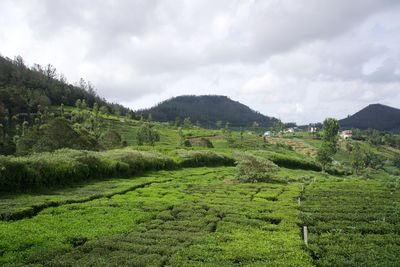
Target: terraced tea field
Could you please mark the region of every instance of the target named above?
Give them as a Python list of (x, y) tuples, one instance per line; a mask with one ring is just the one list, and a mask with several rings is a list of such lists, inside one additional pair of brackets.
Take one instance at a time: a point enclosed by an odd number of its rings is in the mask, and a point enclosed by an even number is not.
[[(68, 201), (77, 199), (71, 191), (67, 193), (61, 190), (47, 196), (24, 195), (17, 197), (8, 196), (7, 204), (2, 207), (2, 213), (12, 213), (17, 209), (29, 208), (31, 203), (41, 204), (50, 201), (58, 202), (58, 206), (45, 208), (34, 216), (12, 221), (1, 221), (0, 226), (0, 264), (29, 264), (67, 266), (120, 266), (125, 265), (146, 266), (229, 266), (236, 265), (259, 266), (312, 266), (312, 259), (304, 249), (299, 228), (300, 221), (297, 199), (300, 194), (300, 184), (295, 181), (288, 183), (237, 183), (234, 179), (234, 167), (223, 167), (219, 168), (207, 168), (185, 169), (177, 171), (165, 171), (149, 174), (146, 177), (99, 182), (108, 186), (85, 185), (68, 190), (79, 192), (80, 200), (68, 205)], [(7, 211), (7, 206), (14, 210)], [(10, 204), (14, 201), (14, 209)]]
[(346, 180), (338, 179), (322, 180), (307, 186), (302, 204), (304, 224), (309, 226), (309, 250), (314, 259), (317, 266), (400, 266), (400, 196), (398, 180), (369, 180), (352, 178)]

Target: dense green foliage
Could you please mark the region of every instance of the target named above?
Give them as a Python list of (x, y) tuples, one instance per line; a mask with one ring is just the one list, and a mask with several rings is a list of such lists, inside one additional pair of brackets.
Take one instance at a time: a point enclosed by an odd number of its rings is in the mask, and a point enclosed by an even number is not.
[(400, 259), (400, 178), (388, 180), (384, 179), (376, 180), (368, 180), (352, 179), (340, 180), (331, 178), (329, 179), (320, 179), (306, 187), (303, 204), (302, 205), (304, 224), (308, 226), (309, 232), (309, 249), (317, 266), (396, 266)]
[(214, 148), (214, 147), (212, 143), (209, 139), (201, 137), (203, 138), (200, 139), (199, 146), (200, 146), (208, 148)]
[(137, 142), (139, 145), (148, 144), (152, 146), (154, 146), (157, 141), (160, 141), (160, 137), (159, 133), (148, 124), (146, 123), (144, 123), (139, 129), (137, 133)]
[(251, 182), (255, 183), (260, 182), (266, 182), (271, 181), (276, 179), (276, 174), (279, 170), (279, 167), (271, 161), (264, 158), (253, 155), (249, 153), (240, 153), (235, 156), (236, 159), (237, 179), (242, 182)]
[(232, 127), (251, 127), (253, 122), (257, 122), (260, 126), (267, 127), (271, 126), (276, 119), (265, 116), (236, 101), (234, 101), (225, 96), (210, 95), (198, 96), (188, 96), (180, 96), (162, 102), (156, 106), (147, 110), (139, 111), (145, 114), (151, 114), (153, 119), (153, 120), (165, 122), (176, 122), (177, 126), (179, 126), (184, 118), (190, 118), (191, 121), (196, 122), (203, 126), (215, 128), (229, 122)]
[(315, 162), (312, 160), (304, 158), (305, 157), (302, 158), (294, 156), (287, 155), (280, 153), (261, 151), (254, 152), (258, 155), (265, 157), (273, 162), (279, 166), (291, 169), (299, 169), (316, 171), (320, 171), (321, 169), (319, 165)]
[(18, 154), (25, 154), (35, 152), (50, 152), (61, 148), (84, 149), (91, 149), (96, 147), (96, 140), (92, 139), (88, 134), (76, 131), (72, 126), (70, 122), (62, 118), (57, 118), (50, 121), (50, 122), (39, 127), (34, 127), (28, 130), (27, 133), (20, 137), (17, 141), (16, 150)]
[(113, 150), (105, 152), (95, 152), (63, 149), (52, 153), (44, 153), (23, 157), (15, 157), (9, 156), (0, 158), (0, 185), (1, 191), (26, 191), (43, 187), (48, 187), (73, 184), (83, 180), (104, 178), (117, 175), (124, 176), (136, 174), (143, 171), (176, 168), (177, 164), (173, 159), (156, 152), (140, 152), (127, 149), (119, 150)]
[(369, 129), (374, 129), (384, 131), (400, 131), (400, 110), (395, 108), (379, 104), (374, 104), (366, 107), (353, 115), (339, 121), (342, 128), (348, 129), (355, 128), (366, 130)]
[(180, 159), (180, 165), (184, 167), (207, 166), (219, 166), (223, 165), (230, 166), (234, 165), (234, 159), (224, 154), (210, 151), (186, 150), (177, 150), (177, 154)]
[(80, 110), (88, 108), (95, 110), (99, 110), (118, 115), (132, 115), (133, 113), (128, 109), (118, 104), (110, 103), (97, 95), (95, 89), (90, 83), (82, 79), (79, 82), (79, 86), (72, 85), (68, 83), (62, 74), (59, 75), (54, 67), (50, 65), (43, 67), (36, 64), (31, 68), (26, 65), (21, 57), (17, 57), (13, 60), (0, 56), (0, 150), (1, 154), (13, 154), (15, 151), (15, 142), (20, 136), (24, 134), (24, 128), (42, 124), (49, 117), (59, 116), (60, 112), (52, 110), (53, 105), (59, 105), (74, 106), (78, 101)]
[(111, 149), (118, 148), (122, 146), (123, 146), (121, 135), (116, 131), (114, 130), (109, 130), (105, 132), (100, 136), (99, 145), (104, 149)]
[(179, 150), (174, 158), (154, 151), (137, 151), (128, 148), (100, 152), (62, 149), (52, 153), (40, 153), (22, 157), (4, 156), (0, 157), (0, 191), (6, 191), (10, 192), (19, 191), (26, 191), (43, 188), (66, 185), (70, 185), (84, 180), (105, 178), (113, 176), (123, 176), (134, 175), (146, 171), (154, 170), (171, 169), (182, 167), (217, 166), (233, 165), (234, 160), (226, 155), (209, 151), (193, 151)]
[(322, 143), (320, 147), (317, 152), (316, 160), (320, 163), (323, 173), (333, 160), (333, 156), (337, 153), (338, 149), (338, 137), (339, 125), (336, 119), (330, 118), (326, 118), (323, 123), (322, 138)]
[(129, 191), (106, 198), (101, 198), (81, 203), (68, 204), (46, 209), (32, 218), (11, 222), (0, 222), (0, 246), (2, 250), (0, 264), (15, 263), (24, 265), (31, 264), (50, 266), (155, 266), (223, 266), (242, 265), (263, 266), (267, 263), (273, 266), (312, 266), (311, 258), (302, 248), (302, 243), (298, 236), (299, 211), (295, 199), (300, 193), (299, 184), (233, 183), (234, 168), (221, 168), (187, 169), (174, 172), (160, 172), (141, 178), (130, 180), (131, 184), (140, 185), (150, 182), (147, 186), (133, 188)]

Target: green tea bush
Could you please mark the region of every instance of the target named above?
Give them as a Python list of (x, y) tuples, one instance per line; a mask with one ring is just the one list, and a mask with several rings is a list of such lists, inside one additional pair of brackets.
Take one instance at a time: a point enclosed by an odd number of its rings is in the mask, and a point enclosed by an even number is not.
[(182, 150), (178, 150), (177, 153), (180, 159), (180, 165), (183, 167), (206, 166), (233, 166), (235, 162), (234, 159), (227, 156), (223, 154), (210, 151), (204, 151)]
[(321, 171), (321, 167), (315, 162), (310, 160), (303, 159), (295, 157), (282, 154), (274, 153), (265, 153), (261, 151), (257, 151), (256, 154), (265, 157), (279, 166), (291, 169), (300, 169), (317, 171)]
[(209, 139), (205, 138), (201, 138), (199, 144), (200, 146), (208, 148), (214, 148), (214, 147), (212, 143)]
[(274, 179), (274, 174), (279, 171), (279, 167), (271, 161), (264, 158), (260, 157), (247, 153), (237, 154), (236, 157), (237, 163), (236, 167), (237, 171), (237, 180), (244, 182), (262, 182), (269, 181)]
[(127, 148), (123, 149), (118, 149), (101, 152), (66, 149), (58, 150), (54, 152), (37, 153), (27, 156), (16, 157), (14, 156), (4, 156), (0, 157), (0, 191), (16, 192), (19, 191), (31, 191), (36, 189), (68, 185), (91, 179), (97, 179), (106, 178), (114, 176), (124, 176), (135, 175), (142, 172), (156, 170), (175, 169), (179, 167), (222, 166), (230, 166), (234, 165), (234, 159), (230, 158), (225, 155), (209, 151), (188, 151), (182, 150), (178, 152), (178, 162), (169, 156), (164, 155), (159, 152), (153, 151), (138, 151)]
[(42, 187), (48, 187), (66, 185), (90, 179), (96, 179), (108, 177), (116, 175), (121, 176), (133, 175), (143, 171), (167, 169), (172, 169), (177, 167), (177, 163), (171, 158), (163, 155), (157, 152), (151, 152), (135, 151), (127, 149), (112, 150), (104, 152), (83, 151), (67, 149), (63, 149), (50, 153), (40, 153), (22, 157), (0, 157), (0, 191), (28, 191)]

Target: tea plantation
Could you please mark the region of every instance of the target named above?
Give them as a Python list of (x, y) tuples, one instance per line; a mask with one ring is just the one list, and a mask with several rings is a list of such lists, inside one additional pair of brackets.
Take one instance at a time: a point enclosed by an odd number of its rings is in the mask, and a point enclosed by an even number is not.
[(392, 180), (365, 180), (353, 178), (355, 179), (324, 179), (308, 185), (303, 197), (304, 201), (302, 207), (302, 217), (310, 232), (308, 248), (317, 266), (399, 266), (400, 262), (400, 183)]
[[(121, 121), (118, 117), (108, 116), (102, 126), (118, 131), (128, 146), (123, 148), (93, 151), (67, 149), (17, 156), (0, 156), (0, 266), (400, 266), (400, 186), (399, 169), (395, 164), (399, 150), (391, 147), (374, 145), (365, 141), (354, 141), (353, 145), (360, 145), (366, 152), (364, 169), (358, 173), (353, 171), (354, 155), (345, 143), (341, 143), (332, 163), (324, 172), (314, 156), (322, 141), (305, 132), (274, 137), (270, 142), (256, 133), (225, 129), (211, 130), (196, 127), (182, 128), (154, 122), (148, 123), (160, 133), (160, 140), (154, 145), (139, 145), (135, 137), (143, 122), (131, 120)], [(257, 169), (261, 167), (275, 170), (266, 176), (258, 176)], [(308, 246), (303, 241), (303, 225), (308, 227)], [(235, 162), (244, 156), (248, 156), (246, 166)], [(201, 141), (208, 137), (207, 147)]]
[[(299, 212), (296, 200), (300, 193), (299, 183), (237, 183), (234, 179), (234, 167), (208, 168), (185, 169), (177, 171), (164, 171), (133, 179), (101, 182), (111, 190), (119, 190), (130, 186), (132, 189), (106, 197), (47, 208), (34, 217), (0, 223), (0, 235), (1, 263), (39, 264), (57, 266), (80, 266), (93, 265), (100, 266), (143, 265), (160, 266), (164, 265), (181, 266), (195, 265), (224, 266), (241, 264), (256, 266), (312, 266), (312, 259), (303, 248), (302, 241), (299, 235)], [(16, 205), (23, 206), (31, 201), (64, 200), (77, 198), (72, 192), (59, 191), (56, 196), (50, 195), (46, 197), (25, 195), (15, 199)], [(88, 195), (108, 189), (91, 185), (75, 189), (76, 194)], [(132, 184), (145, 184), (143, 187), (132, 188)]]

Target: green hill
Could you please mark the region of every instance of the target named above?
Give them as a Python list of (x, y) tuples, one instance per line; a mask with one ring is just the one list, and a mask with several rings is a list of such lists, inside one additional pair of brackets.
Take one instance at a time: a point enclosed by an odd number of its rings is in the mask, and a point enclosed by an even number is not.
[(189, 117), (193, 123), (198, 122), (203, 126), (208, 127), (216, 127), (218, 121), (224, 123), (229, 122), (232, 127), (249, 127), (253, 122), (257, 122), (261, 126), (267, 127), (272, 125), (276, 119), (271, 117), (265, 116), (258, 112), (253, 110), (247, 106), (231, 99), (226, 96), (216, 95), (204, 95), (200, 96), (188, 95), (171, 98), (162, 102), (155, 106), (149, 109), (140, 111), (145, 114), (151, 114), (154, 120), (164, 122), (170, 122), (174, 121), (178, 118), (183, 119)]

